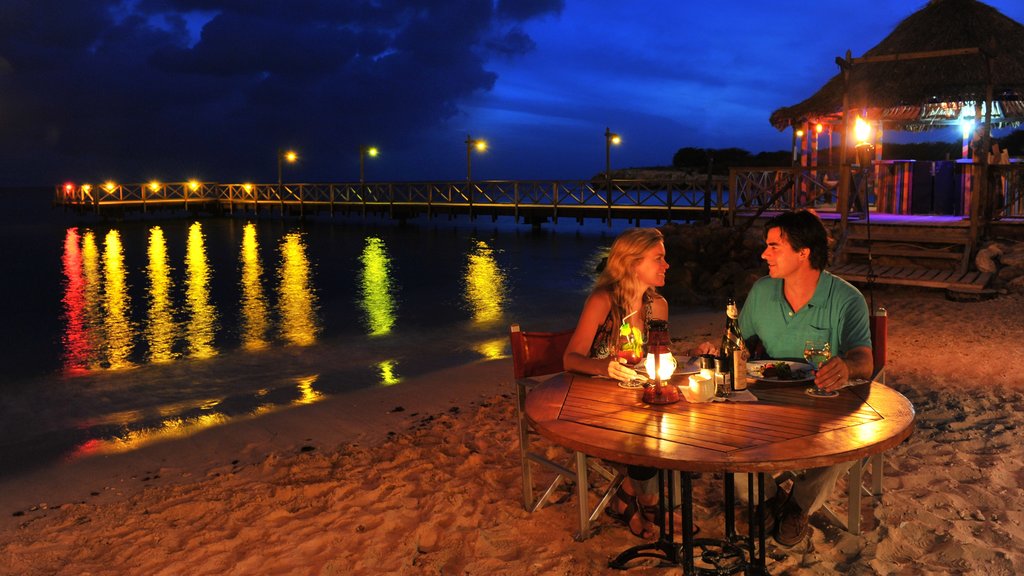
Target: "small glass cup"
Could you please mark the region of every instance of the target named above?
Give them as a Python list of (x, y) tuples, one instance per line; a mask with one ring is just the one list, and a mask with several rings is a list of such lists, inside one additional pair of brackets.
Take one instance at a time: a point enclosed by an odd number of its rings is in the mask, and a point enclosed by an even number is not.
[[(811, 366), (816, 377), (818, 369), (831, 358), (831, 353), (829, 341), (819, 340), (806, 340), (804, 350), (804, 358)], [(817, 397), (834, 397), (838, 395), (838, 391), (833, 390), (829, 391), (821, 388), (816, 384), (806, 389), (806, 394)]]
[(646, 381), (642, 374), (644, 365), (643, 343), (639, 333), (631, 329), (624, 320), (620, 333), (616, 353), (617, 357), (626, 365), (631, 367), (637, 372), (637, 376), (628, 380), (619, 382), (619, 386), (628, 389), (642, 389)]

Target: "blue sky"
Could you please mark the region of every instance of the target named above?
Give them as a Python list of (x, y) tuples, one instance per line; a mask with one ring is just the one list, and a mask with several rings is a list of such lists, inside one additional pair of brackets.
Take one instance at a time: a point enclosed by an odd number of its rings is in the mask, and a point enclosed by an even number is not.
[[(44, 185), (113, 179), (120, 182), (203, 180), (224, 182), (275, 181), (277, 148), (294, 147), (302, 160), (286, 169), (286, 180), (314, 182), (358, 180), (360, 145), (378, 145), (382, 155), (366, 162), (367, 180), (458, 180), (466, 177), (466, 135), (487, 139), (491, 149), (472, 158), (475, 179), (586, 179), (604, 169), (604, 131), (607, 126), (624, 139), (612, 152), (612, 167), (667, 165), (680, 147), (741, 147), (753, 152), (789, 149), (790, 136), (769, 126), (770, 112), (806, 98), (838, 71), (833, 60), (849, 49), (856, 57), (880, 41), (905, 17), (923, 6), (923, 1), (732, 2), (572, 0), (372, 0), (130, 0), (112, 3), (88, 0), (6, 0), (0, 30), (0, 185)], [(1024, 2), (1003, 0), (988, 3), (1016, 21), (1024, 21)], [(926, 139), (954, 141), (956, 134), (933, 132)]]

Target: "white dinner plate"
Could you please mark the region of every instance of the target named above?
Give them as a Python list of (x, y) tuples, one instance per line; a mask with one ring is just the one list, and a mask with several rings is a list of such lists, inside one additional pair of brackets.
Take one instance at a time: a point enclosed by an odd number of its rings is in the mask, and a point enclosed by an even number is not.
[[(758, 381), (785, 384), (793, 384), (810, 382), (814, 380), (813, 370), (809, 364), (803, 362), (779, 360), (764, 360), (760, 361), (747, 362), (747, 370), (748, 376)], [(765, 377), (762, 372), (768, 367), (779, 364), (788, 364), (792, 373), (797, 377), (789, 379), (782, 379), (772, 376)]]

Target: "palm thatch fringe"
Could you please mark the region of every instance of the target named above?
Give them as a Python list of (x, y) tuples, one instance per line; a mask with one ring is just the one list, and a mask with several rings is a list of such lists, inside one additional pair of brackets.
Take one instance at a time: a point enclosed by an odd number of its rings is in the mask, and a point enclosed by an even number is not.
[[(924, 8), (906, 18), (882, 41), (864, 54), (864, 58), (957, 49), (976, 49), (973, 54), (880, 62), (859, 63), (851, 69), (849, 83), (849, 103), (852, 108), (871, 109), (870, 117), (880, 119), (886, 127), (901, 130), (922, 130), (957, 122), (962, 108), (972, 111), (984, 107), (988, 85), (993, 87), (993, 126), (1017, 126), (1024, 120), (1024, 25), (1005, 16), (994, 8), (976, 0), (931, 0)], [(840, 123), (843, 111), (844, 80), (841, 71), (812, 96), (795, 105), (778, 109), (771, 114), (770, 122), (779, 130), (809, 122)]]

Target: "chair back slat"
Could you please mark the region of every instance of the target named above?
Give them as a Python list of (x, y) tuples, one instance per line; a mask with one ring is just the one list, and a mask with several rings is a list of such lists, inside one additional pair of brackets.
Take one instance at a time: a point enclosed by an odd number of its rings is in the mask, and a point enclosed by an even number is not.
[(514, 376), (518, 379), (546, 375), (563, 371), (563, 356), (574, 331), (552, 332), (532, 332), (522, 331), (518, 324), (513, 324), (510, 329), (510, 339), (513, 362)]

